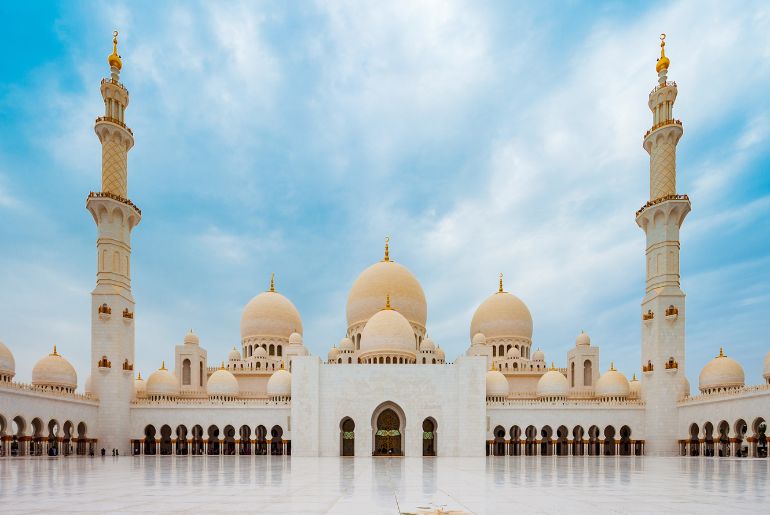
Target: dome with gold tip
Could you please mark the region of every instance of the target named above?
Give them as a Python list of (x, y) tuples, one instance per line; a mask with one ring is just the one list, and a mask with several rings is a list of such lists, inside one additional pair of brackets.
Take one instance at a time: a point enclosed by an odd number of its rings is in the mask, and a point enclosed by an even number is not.
[(370, 266), (361, 273), (354, 282), (348, 295), (346, 311), (348, 327), (367, 321), (382, 309), (382, 302), (386, 295), (390, 295), (392, 306), (411, 323), (424, 328), (427, 320), (427, 305), (424, 292), (420, 284), (408, 268), (390, 259), (388, 243), (386, 239), (385, 254), (383, 260)]
[(706, 364), (701, 371), (699, 377), (699, 388), (701, 392), (706, 393), (713, 390), (720, 389), (730, 389), (743, 387), (745, 383), (745, 376), (743, 367), (735, 360), (729, 357), (724, 354), (723, 348), (720, 348), (720, 354)]
[(77, 387), (77, 374), (71, 363), (59, 354), (54, 346), (52, 353), (38, 361), (34, 366), (32, 372), (32, 384), (38, 386), (57, 388), (74, 391)]
[(533, 326), (532, 318), (528, 308), (521, 299), (503, 290), (501, 277), (498, 291), (487, 298), (476, 310), (471, 321), (470, 334), (471, 338), (478, 333), (482, 333), (487, 340), (499, 338), (523, 338), (531, 341)]
[(302, 323), (300, 315), (293, 303), (281, 294), (275, 291), (274, 277), (272, 277), (269, 290), (261, 293), (250, 300), (243, 310), (241, 321), (241, 336), (242, 340), (253, 337), (274, 337), (287, 340), (293, 332), (302, 333)]

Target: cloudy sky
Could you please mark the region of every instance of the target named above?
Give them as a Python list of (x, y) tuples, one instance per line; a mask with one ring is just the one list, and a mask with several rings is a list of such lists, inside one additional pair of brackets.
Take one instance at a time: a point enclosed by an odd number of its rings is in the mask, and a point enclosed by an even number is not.
[(90, 293), (95, 281), (95, 227), (84, 205), (87, 193), (100, 187), (100, 148), (92, 124), (103, 108), (98, 81), (107, 74), (112, 30), (118, 28), (124, 67), (121, 78), (132, 96), (125, 116), (137, 139), (129, 158), (129, 195), (144, 213), (132, 239), (138, 369), (147, 374), (171, 358), (188, 327), (199, 333), (213, 364), (238, 342), (241, 307), (268, 286), (270, 273), (303, 315), (306, 346), (321, 356), (344, 335), (346, 294), (359, 271), (381, 258), (384, 235), (391, 235), (391, 256), (414, 271), (428, 296), (428, 332), (453, 358), (467, 349), (470, 319), (476, 306), (496, 288), (498, 272), (505, 273), (506, 289), (524, 299), (534, 316), (534, 343), (561, 367), (581, 328), (602, 348), (602, 370), (612, 361), (629, 376), (640, 369), (640, 301), (644, 291), (644, 235), (634, 222), (634, 212), (648, 199), (648, 159), (640, 140), (651, 124), (646, 95), (655, 85), (659, 33), (667, 32), (670, 78), (680, 85), (675, 113), (686, 129), (678, 148), (678, 191), (690, 194), (693, 208), (682, 231), (682, 283), (687, 296), (687, 373), (695, 389), (699, 369), (723, 347), (745, 365), (748, 383), (761, 382), (761, 360), (770, 348), (770, 10), (768, 3), (743, 3), (741, 10), (722, 2), (494, 3), (405, 0), (388, 2), (131, 2), (1, 3), (0, 11), (0, 337), (16, 354), (18, 380), (29, 381), (33, 364), (55, 344), (78, 369), (81, 386), (89, 370)]

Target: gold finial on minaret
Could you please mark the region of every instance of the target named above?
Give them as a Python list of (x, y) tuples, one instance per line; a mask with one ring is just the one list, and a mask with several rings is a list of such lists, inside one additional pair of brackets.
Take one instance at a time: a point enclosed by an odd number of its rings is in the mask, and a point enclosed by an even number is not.
[(167, 370), (165, 366), (165, 359), (164, 361), (163, 359), (162, 364), (159, 370)]
[(113, 33), (113, 53), (108, 56), (108, 62), (110, 66), (115, 68), (118, 70), (122, 70), (122, 61), (120, 57), (117, 52), (117, 47), (118, 39), (117, 41), (118, 32), (116, 29)]
[(661, 45), (661, 55), (657, 62), (656, 67), (656, 72), (660, 73), (663, 70), (668, 70), (670, 63), (669, 58), (665, 56), (665, 49), (664, 51), (666, 35), (667, 34), (663, 33), (660, 35)]
[(271, 277), (269, 291), (271, 292), (275, 292), (275, 286), (274, 277), (274, 273), (271, 273)]
[(498, 293), (502, 293), (504, 292), (503, 285), (503, 272), (499, 273), (499, 286)]
[(384, 256), (383, 261), (388, 262), (390, 261), (389, 254), (389, 241), (390, 237), (386, 235), (385, 240), (385, 245)]
[(57, 349), (55, 344), (54, 343), (53, 350), (52, 354), (49, 355), (53, 356), (59, 356), (58, 352), (57, 354)]

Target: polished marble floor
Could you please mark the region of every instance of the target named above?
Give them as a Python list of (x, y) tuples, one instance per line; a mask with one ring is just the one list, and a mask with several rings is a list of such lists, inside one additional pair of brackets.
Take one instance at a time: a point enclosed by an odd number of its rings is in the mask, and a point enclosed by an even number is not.
[(524, 457), (476, 458), (301, 458), (253, 456), (235, 457), (129, 457), (0, 459), (0, 513), (49, 512), (204, 512), (327, 513), (436, 513), (439, 508), (452, 513), (765, 513), (770, 505), (770, 459), (658, 458), (643, 457), (557, 458)]

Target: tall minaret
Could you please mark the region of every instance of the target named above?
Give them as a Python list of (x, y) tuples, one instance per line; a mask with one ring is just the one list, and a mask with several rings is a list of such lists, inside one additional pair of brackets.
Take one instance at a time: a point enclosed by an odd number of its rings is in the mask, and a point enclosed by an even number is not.
[(101, 92), (105, 106), (105, 115), (96, 119), (95, 131), (102, 145), (102, 184), (100, 192), (90, 192), (86, 204), (97, 225), (97, 263), (96, 286), (92, 293), (91, 376), (93, 394), (99, 398), (98, 445), (110, 452), (114, 447), (122, 454), (129, 454), (130, 403), (133, 395), (134, 331), (134, 300), (131, 292), (130, 275), (130, 231), (140, 222), (141, 212), (127, 197), (127, 154), (134, 144), (132, 131), (125, 124), (124, 116), (129, 98), (128, 92), (119, 81), (122, 62), (117, 52), (117, 30), (113, 40), (113, 53), (107, 57), (112, 77), (101, 81)]
[(636, 222), (646, 233), (646, 293), (641, 304), (642, 332), (641, 340), (642, 392), (646, 405), (645, 430), (645, 453), (651, 455), (677, 455), (677, 402), (682, 396), (685, 373), (685, 295), (680, 286), (680, 228), (691, 207), (688, 196), (676, 194), (676, 146), (683, 133), (682, 122), (673, 118), (673, 106), (678, 93), (676, 83), (666, 81), (670, 62), (664, 53), (665, 34), (661, 34), (661, 56), (657, 62), (658, 84), (649, 95), (648, 105), (653, 113), (652, 127), (644, 136), (643, 147), (650, 155), (650, 199), (636, 214)]

